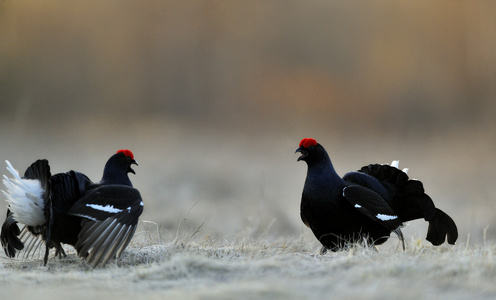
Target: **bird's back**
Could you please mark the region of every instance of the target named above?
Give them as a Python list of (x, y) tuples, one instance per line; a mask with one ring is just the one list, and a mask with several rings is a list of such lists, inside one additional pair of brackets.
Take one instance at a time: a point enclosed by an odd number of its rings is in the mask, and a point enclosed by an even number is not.
[(85, 175), (79, 172), (73, 171), (53, 175), (51, 179), (51, 195), (50, 199), (52, 212), (51, 235), (51, 239), (55, 242), (75, 245), (79, 232), (81, 229), (81, 218), (68, 215), (67, 213), (72, 206), (79, 200), (92, 183), (90, 179)]
[[(435, 212), (435, 207), (433, 203), (424, 192), (423, 184), (417, 180), (409, 179), (408, 175), (403, 171), (394, 166), (385, 164), (371, 164), (361, 168), (359, 171), (346, 174), (343, 178), (348, 182), (361, 185), (370, 188), (379, 194), (392, 208), (401, 220), (405, 222), (421, 218), (428, 220), (434, 216)], [(419, 205), (419, 199), (423, 200), (421, 205)]]

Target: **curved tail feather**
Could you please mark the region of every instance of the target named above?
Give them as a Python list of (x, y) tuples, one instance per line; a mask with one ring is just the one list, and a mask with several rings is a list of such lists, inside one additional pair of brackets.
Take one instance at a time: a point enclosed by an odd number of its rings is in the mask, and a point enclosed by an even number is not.
[(458, 237), (458, 232), (457, 227), (453, 219), (441, 210), (436, 208), (436, 213), (434, 217), (429, 221), (428, 233), (426, 239), (436, 246), (440, 245), (445, 242), (446, 237), (449, 244), (455, 244)]
[(24, 247), (24, 243), (19, 239), (20, 230), (10, 211), (7, 211), (7, 215), (6, 219), (1, 228), (0, 239), (1, 244), (7, 256), (11, 258), (15, 257), (16, 251), (21, 251)]
[(393, 166), (377, 164), (371, 164), (361, 168), (359, 171), (360, 172), (367, 174), (375, 178), (380, 181), (385, 181), (400, 186), (405, 184), (409, 179), (408, 175), (403, 171), (399, 170), (397, 167)]
[(31, 166), (27, 168), (24, 174), (23, 178), (39, 180), (40, 183), (44, 191), (49, 191), (50, 189), (50, 180), (51, 176), (50, 167), (48, 161), (45, 159), (35, 161)]

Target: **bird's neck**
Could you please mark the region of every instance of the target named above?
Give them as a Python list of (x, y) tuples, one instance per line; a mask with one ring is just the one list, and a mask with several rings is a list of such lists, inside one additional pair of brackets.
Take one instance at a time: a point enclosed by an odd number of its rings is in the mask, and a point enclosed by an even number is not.
[(308, 168), (306, 181), (314, 185), (323, 185), (328, 187), (332, 187), (338, 185), (344, 184), (344, 180), (337, 174), (328, 155), (324, 156), (319, 162), (313, 164), (309, 164)]
[(132, 184), (127, 174), (121, 170), (116, 170), (112, 168), (107, 168), (107, 166), (104, 170), (104, 172), (100, 183), (103, 184), (107, 185), (116, 184), (123, 185), (132, 186)]

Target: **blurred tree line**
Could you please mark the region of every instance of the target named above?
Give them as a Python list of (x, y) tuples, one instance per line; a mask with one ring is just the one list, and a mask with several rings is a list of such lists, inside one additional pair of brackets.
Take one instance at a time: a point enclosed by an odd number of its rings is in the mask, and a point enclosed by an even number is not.
[(84, 115), (94, 116), (98, 120), (152, 118), (214, 126), (260, 126), (272, 128), (310, 124), (326, 128), (345, 127), (404, 132), (429, 129), (494, 126), (496, 86), (496, 2), (488, 1), (391, 1), (379, 2), (314, 0), (310, 1), (118, 1), (4, 0), (0, 2), (0, 117), (3, 121), (58, 122)]

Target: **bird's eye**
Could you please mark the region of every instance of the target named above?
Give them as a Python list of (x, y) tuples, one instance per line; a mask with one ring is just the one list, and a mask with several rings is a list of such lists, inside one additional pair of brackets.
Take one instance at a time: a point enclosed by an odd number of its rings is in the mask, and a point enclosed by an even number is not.
[(312, 150), (316, 149), (315, 148), (314, 146), (311, 146), (307, 149)]

